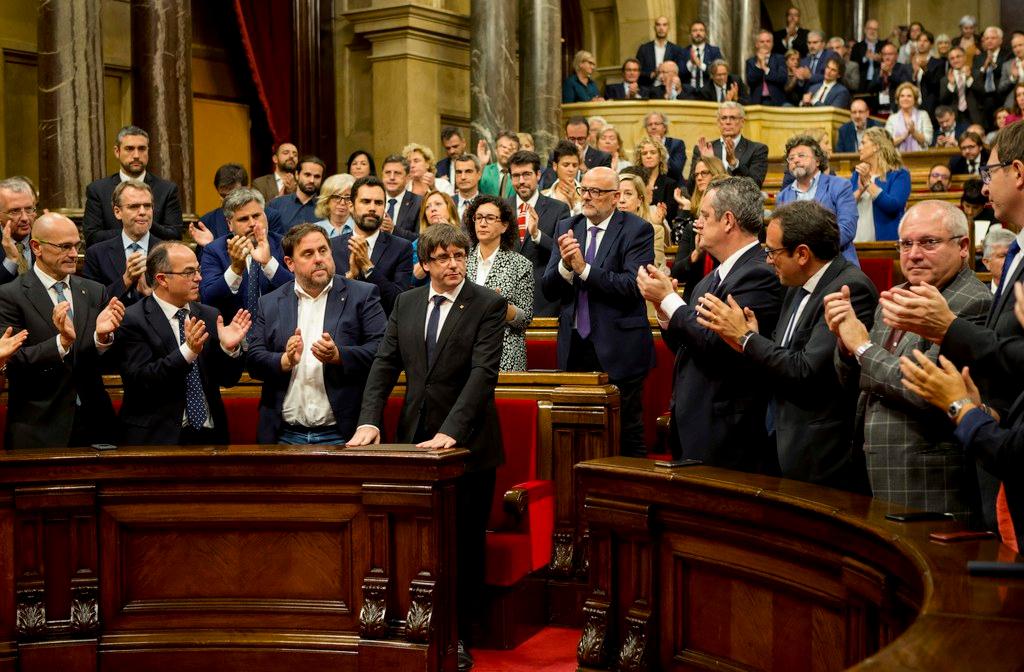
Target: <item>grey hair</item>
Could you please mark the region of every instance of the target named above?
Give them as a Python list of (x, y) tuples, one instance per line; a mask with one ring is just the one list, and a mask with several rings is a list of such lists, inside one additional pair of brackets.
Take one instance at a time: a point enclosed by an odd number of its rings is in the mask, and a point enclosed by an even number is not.
[(921, 201), (906, 210), (899, 224), (899, 230), (902, 230), (903, 225), (909, 215), (914, 211), (924, 206), (932, 206), (938, 208), (941, 212), (941, 218), (949, 235), (953, 237), (968, 237), (968, 223), (965, 213), (952, 203), (935, 199)]
[(827, 39), (825, 33), (819, 30), (813, 30), (809, 31), (808, 36), (813, 35), (818, 36), (823, 42)]
[(480, 159), (474, 154), (464, 153), (452, 159), (452, 165), (461, 162), (472, 162), (474, 165), (477, 172), (482, 171), (482, 165)]
[(662, 124), (664, 124), (667, 131), (669, 124), (667, 116), (660, 112), (655, 111), (647, 113), (643, 120), (645, 126), (650, 118), (656, 116), (660, 118)]
[(735, 101), (726, 101), (721, 103), (717, 112), (715, 116), (720, 116), (720, 114), (723, 110), (732, 109), (738, 110), (740, 115), (741, 119), (745, 119), (745, 111), (742, 105)]
[[(742, 230), (749, 234), (759, 235), (763, 228), (764, 196), (755, 182), (751, 178), (730, 176), (715, 180), (708, 187), (707, 192), (715, 191), (714, 196), (709, 205), (718, 219), (722, 218), (726, 212), (732, 212)], [(704, 198), (708, 197), (706, 193)]]
[(251, 202), (258, 202), (261, 208), (265, 207), (265, 200), (262, 194), (258, 191), (249, 187), (242, 187), (231, 192), (224, 200), (222, 208), (226, 219), (232, 221), (235, 212)]
[(26, 194), (33, 197), (34, 200), (36, 196), (34, 189), (31, 184), (21, 177), (10, 177), (0, 181), (0, 190), (5, 190), (13, 193)]
[(970, 15), (964, 15), (960, 20), (958, 25), (961, 27), (968, 25), (977, 26), (977, 21), (974, 16)]
[(128, 125), (121, 128), (118, 132), (116, 138), (116, 143), (119, 148), (124, 138), (131, 135), (144, 137), (148, 142), (149, 138), (149, 134), (142, 128), (132, 125)]
[(723, 59), (719, 58), (711, 62), (708, 68), (708, 72), (713, 74), (716, 69), (721, 66), (725, 66), (728, 71), (729, 67), (728, 62)]
[(120, 207), (122, 194), (126, 189), (130, 188), (146, 192), (152, 194), (151, 187), (142, 180), (134, 179), (128, 179), (120, 182), (115, 188), (112, 195), (111, 203), (113, 207)]
[(1000, 226), (994, 226), (989, 229), (984, 239), (983, 252), (984, 257), (990, 257), (994, 246), (1009, 246), (1016, 237), (1013, 232)]

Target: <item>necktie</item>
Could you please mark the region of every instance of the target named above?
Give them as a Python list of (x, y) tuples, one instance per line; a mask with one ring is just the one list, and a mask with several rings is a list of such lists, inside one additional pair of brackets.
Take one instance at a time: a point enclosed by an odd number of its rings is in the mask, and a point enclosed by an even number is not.
[[(185, 386), (185, 398), (186, 402), (185, 411), (188, 424), (194, 429), (201, 429), (206, 421), (207, 415), (206, 404), (201, 381), (198, 369), (197, 362), (193, 362), (186, 375)], [(178, 321), (179, 345), (186, 343), (184, 325), (188, 315), (188, 310), (182, 308), (175, 313), (175, 317)]]
[[(702, 88), (702, 77), (703, 71), (697, 66), (695, 66), (696, 71), (697, 85), (697, 89)], [(702, 58), (702, 50), (697, 46), (696, 51), (697, 58), (700, 63), (703, 63)]]
[[(767, 82), (767, 78), (768, 72), (765, 72), (762, 83), (762, 87), (761, 94), (766, 97), (771, 95), (770, 94)], [(770, 55), (768, 60), (767, 65), (770, 71)]]
[(428, 365), (432, 364), (436, 347), (441, 308), (446, 299), (443, 295), (436, 295), (431, 299), (434, 304), (428, 319), (426, 338), (426, 346)]
[[(584, 288), (579, 288), (577, 296), (577, 331), (582, 338), (589, 337), (591, 330), (588, 291)], [(598, 233), (601, 230), (596, 226), (590, 226), (589, 231), (590, 239), (584, 257), (586, 264), (592, 264), (596, 256)]]
[(260, 264), (254, 259), (251, 258), (248, 271), (248, 281), (246, 295), (246, 309), (252, 315), (256, 315), (260, 293), (260, 275), (262, 271)]
[(718, 269), (715, 269), (712, 274), (712, 279), (705, 293), (709, 293), (714, 294), (716, 293), (721, 283), (721, 278)]
[(993, 65), (989, 67), (986, 74), (985, 83), (985, 90), (987, 93), (991, 93), (995, 91), (994, 73), (995, 67), (994, 62)]
[(68, 283), (62, 281), (54, 284), (53, 287), (57, 296), (58, 302), (69, 301), (69, 308), (67, 312), (68, 318), (73, 320), (73, 310), (71, 306), (71, 302), (65, 294), (65, 290), (70, 288), (69, 287)]
[(398, 200), (394, 198), (390, 198), (388, 201), (388, 205), (386, 213), (389, 218), (394, 222), (394, 218), (395, 206)]
[[(867, 80), (871, 81), (874, 77), (874, 61), (868, 57), (868, 67), (866, 75)], [(874, 54), (875, 50), (874, 45), (870, 43), (867, 43), (867, 50), (868, 54)]]
[(1000, 282), (993, 300), (992, 307), (994, 309), (1000, 298), (1008, 276), (1011, 267), (1015, 258), (1020, 251), (1020, 244), (1015, 238), (1011, 243), (1008, 248), (1000, 278)]
[(804, 299), (810, 294), (804, 287), (800, 287), (797, 292), (792, 303), (794, 303), (793, 310), (783, 335), (781, 345), (785, 348), (789, 346), (797, 321), (799, 309)]
[(978, 171), (978, 163), (975, 159), (975, 161), (969, 161), (969, 174), (976, 175)]
[(526, 222), (527, 203), (524, 202), (520, 204), (518, 216), (517, 220), (519, 232), (520, 240), (524, 241), (527, 229)]
[(967, 110), (967, 105), (965, 93), (965, 79), (959, 70), (955, 75), (955, 79), (957, 87), (958, 99), (958, 110), (962, 112)]
[(26, 272), (28, 268), (28, 260), (25, 255), (26, 247), (24, 239), (15, 243), (18, 252), (17, 267), (17, 274), (20, 275)]
[(499, 198), (503, 198), (507, 195), (505, 194), (508, 183), (508, 172), (505, 168), (500, 170), (501, 176), (499, 186), (499, 190), (498, 194)]
[(812, 104), (818, 104), (823, 102), (831, 85), (827, 84), (823, 84), (819, 89)]
[(814, 74), (818, 60), (818, 56), (814, 55), (811, 59), (810, 64), (810, 68), (809, 68), (812, 75)]
[(126, 256), (130, 256), (136, 252), (142, 252), (142, 247), (137, 242), (133, 242), (127, 247), (128, 255)]
[(715, 86), (718, 91), (718, 102), (724, 102), (724, 87), (719, 87)]

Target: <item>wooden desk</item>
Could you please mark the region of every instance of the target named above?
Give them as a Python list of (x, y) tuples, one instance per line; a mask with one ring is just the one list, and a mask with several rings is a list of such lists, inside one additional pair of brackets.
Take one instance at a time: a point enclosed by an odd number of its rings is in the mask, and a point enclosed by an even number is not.
[(425, 451), (407, 445), (357, 451), (325, 447), (232, 446), (158, 449), (20, 451), (0, 455), (0, 671), (51, 672), (211, 669), (261, 671), (455, 670), (456, 654), (454, 559), (454, 479), (462, 473), (465, 450)]
[(631, 671), (701, 669), (756, 670), (909, 670), (1019, 670), (1024, 657), (1019, 641), (1024, 630), (1024, 579), (974, 578), (966, 573), (967, 560), (1024, 560), (996, 541), (938, 544), (927, 539), (930, 531), (958, 529), (956, 523), (891, 523), (883, 515), (901, 508), (877, 500), (803, 483), (700, 466), (663, 470), (644, 460), (618, 457), (584, 463), (576, 467), (581, 518), (589, 530), (591, 594), (584, 607), (586, 624), (577, 652), (582, 670), (626, 669)]

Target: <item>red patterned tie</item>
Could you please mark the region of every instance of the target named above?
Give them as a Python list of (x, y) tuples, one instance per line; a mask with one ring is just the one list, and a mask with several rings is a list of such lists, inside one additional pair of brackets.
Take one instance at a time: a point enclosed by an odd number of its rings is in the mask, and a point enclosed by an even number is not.
[(527, 229), (526, 222), (526, 214), (528, 205), (525, 202), (520, 204), (518, 216), (518, 225), (520, 240), (524, 241)]

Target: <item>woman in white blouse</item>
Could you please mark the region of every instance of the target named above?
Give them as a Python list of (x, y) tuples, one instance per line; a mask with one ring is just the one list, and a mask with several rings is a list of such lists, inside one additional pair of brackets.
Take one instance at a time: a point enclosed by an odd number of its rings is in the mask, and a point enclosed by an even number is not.
[(904, 82), (898, 86), (896, 91), (897, 111), (890, 115), (885, 124), (885, 128), (893, 138), (894, 145), (902, 153), (910, 151), (922, 151), (930, 148), (933, 138), (933, 127), (927, 112), (918, 108), (920, 97), (920, 92), (917, 86), (909, 82)]

